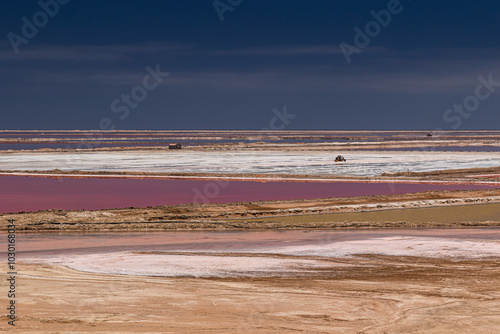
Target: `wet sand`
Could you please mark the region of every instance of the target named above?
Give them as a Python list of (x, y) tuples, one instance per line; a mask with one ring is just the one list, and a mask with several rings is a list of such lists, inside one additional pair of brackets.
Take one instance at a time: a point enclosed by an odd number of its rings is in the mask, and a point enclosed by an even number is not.
[(18, 259), (23, 262), (63, 265), (76, 270), (87, 272), (141, 276), (182, 277), (300, 277), (320, 274), (328, 268), (336, 266), (348, 266), (350, 259), (370, 255), (423, 257), (462, 260), (500, 258), (500, 228), (479, 229), (424, 229), (420, 230), (394, 229), (367, 231), (323, 229), (319, 230), (257, 231), (219, 232), (215, 231), (136, 233), (90, 233), (85, 235), (69, 234), (59, 234), (21, 235), (18, 241), (21, 246)]
[[(499, 230), (474, 229), (470, 230), (383, 230), (342, 232), (324, 231), (291, 231), (284, 235), (277, 232), (195, 233), (191, 239), (186, 232), (164, 234), (163, 245), (174, 250), (190, 249), (191, 255), (205, 261), (217, 257), (215, 269), (228, 267), (220, 258), (240, 264), (236, 271), (252, 272), (257, 266), (282, 265), (284, 261), (294, 261), (298, 267), (284, 276), (276, 276), (273, 272), (258, 270), (249, 276), (214, 277), (214, 271), (203, 278), (146, 276), (156, 267), (168, 270), (180, 264), (189, 266), (190, 262), (166, 262), (160, 267), (154, 257), (161, 260), (165, 254), (152, 251), (136, 251), (129, 257), (120, 256), (119, 249), (137, 249), (154, 244), (160, 250), (162, 246), (161, 234), (123, 235), (122, 245), (116, 245), (117, 239), (105, 234), (75, 236), (74, 248), (55, 241), (71, 240), (71, 235), (23, 235), (25, 245), (31, 250), (26, 256), (39, 256), (41, 263), (20, 262), (18, 281), (20, 292), (17, 332), (154, 333), (445, 333), (495, 333), (500, 324), (500, 268), (497, 255), (489, 254), (474, 258), (468, 251), (478, 254), (482, 247), (471, 248), (471, 243), (496, 244)], [(343, 245), (378, 240), (386, 241), (384, 248), (373, 242), (351, 248), (358, 253), (372, 247), (373, 251), (363, 254), (327, 258), (308, 255), (279, 256), (266, 254), (250, 257), (236, 250), (267, 249), (295, 250), (306, 245)], [(120, 275), (78, 271), (59, 264), (50, 264), (50, 256), (62, 257), (84, 266), (114, 267), (113, 257), (125, 263), (135, 256), (140, 260)], [(429, 257), (422, 253), (430, 249), (426, 245), (418, 247), (421, 242), (432, 243), (439, 254)], [(393, 243), (388, 238), (407, 238), (405, 247)], [(212, 255), (195, 253), (210, 246), (216, 246)], [(392, 249), (412, 255), (385, 254)], [(271, 261), (259, 261), (259, 256), (267, 256)], [(85, 254), (96, 261), (85, 262)], [(47, 250), (48, 243), (59, 249)], [(119, 247), (109, 254), (109, 247)], [(39, 254), (36, 250), (41, 244), (43, 248)], [(245, 261), (254, 263), (246, 268)], [(320, 261), (320, 266), (311, 264)]]
[[(412, 203), (407, 203), (404, 208), (391, 208), (383, 210), (363, 210), (363, 212), (338, 213), (322, 214), (313, 214), (291, 215), (276, 217), (269, 217), (265, 219), (268, 221), (274, 221), (284, 223), (307, 224), (311, 223), (330, 222), (340, 223), (347, 222), (363, 222), (370, 223), (397, 222), (414, 224), (416, 226), (433, 225), (437, 223), (445, 225), (450, 225), (457, 224), (461, 222), (495, 222), (500, 221), (500, 203), (490, 204), (464, 205), (425, 207), (412, 206)], [(244, 219), (248, 222), (262, 220), (262, 218), (254, 218), (252, 219)]]
[(365, 228), (388, 227), (447, 227), (496, 226), (500, 225), (500, 189), (489, 190), (431, 191), (411, 194), (330, 198), (322, 199), (254, 202), (192, 204), (141, 208), (109, 209), (93, 211), (79, 210), (52, 210), (22, 213), (0, 214), (0, 230), (6, 230), (8, 219), (15, 219), (19, 231), (33, 231), (56, 230), (60, 231), (119, 230), (183, 230), (204, 229), (285, 229), (308, 228)]
[[(35, 255), (44, 257), (74, 254), (88, 254), (129, 251), (157, 251), (201, 253), (205, 252), (242, 253), (257, 252), (263, 249), (275, 249), (283, 246), (318, 245), (356, 241), (376, 240), (386, 238), (400, 237), (407, 238), (427, 238), (456, 240), (485, 241), (492, 242), (500, 240), (500, 227), (491, 228), (475, 228), (463, 229), (459, 228), (419, 229), (371, 229), (367, 230), (339, 229), (301, 229), (281, 231), (277, 230), (225, 231), (155, 231), (133, 232), (62, 232), (24, 233), (18, 235), (20, 260), (24, 260), (28, 257)], [(4, 250), (0, 250), (0, 255), (6, 255)], [(413, 253), (414, 256), (421, 256), (421, 253)]]

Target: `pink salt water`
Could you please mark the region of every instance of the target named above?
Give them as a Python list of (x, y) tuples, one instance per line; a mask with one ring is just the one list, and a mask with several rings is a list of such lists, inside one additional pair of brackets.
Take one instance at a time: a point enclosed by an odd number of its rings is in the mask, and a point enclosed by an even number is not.
[(140, 207), (181, 204), (197, 202), (225, 203), (251, 201), (308, 199), (334, 197), (341, 197), (400, 194), (432, 190), (491, 189), (495, 186), (471, 184), (422, 184), (343, 182), (271, 182), (237, 181), (225, 182), (194, 180), (95, 178), (61, 178), (17, 176), (9, 176), (1, 175), (0, 180), (0, 213), (43, 210), (57, 208), (65, 210), (78, 209), (91, 210), (132, 207)]

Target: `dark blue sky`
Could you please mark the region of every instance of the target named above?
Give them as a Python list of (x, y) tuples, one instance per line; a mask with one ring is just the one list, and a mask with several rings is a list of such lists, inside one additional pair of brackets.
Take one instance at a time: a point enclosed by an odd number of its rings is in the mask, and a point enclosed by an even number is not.
[[(391, 1), (219, 0), (219, 8), (230, 8), (219, 16), (212, 0), (113, 1), (53, 0), (5, 0), (0, 3), (0, 26), (3, 38), (0, 44), (0, 111), (2, 118), (0, 129), (96, 129), (113, 126), (117, 129), (267, 129), (275, 108), (297, 116), (287, 120), (286, 129), (498, 129), (500, 122), (500, 86), (480, 87), (478, 99), (477, 88), (482, 78), (500, 82), (500, 3), (493, 1), (451, 1), (412, 0)], [(366, 24), (373, 29), (348, 62), (339, 45), (345, 43), (355, 46), (355, 27), (365, 32)], [(393, 12), (388, 23), (374, 25), (371, 11), (379, 12), (389, 8)], [(155, 81), (149, 72), (157, 70), (170, 73)], [(452, 106), (466, 103), (468, 110), (457, 109)], [(33, 24), (37, 32), (28, 29)]]

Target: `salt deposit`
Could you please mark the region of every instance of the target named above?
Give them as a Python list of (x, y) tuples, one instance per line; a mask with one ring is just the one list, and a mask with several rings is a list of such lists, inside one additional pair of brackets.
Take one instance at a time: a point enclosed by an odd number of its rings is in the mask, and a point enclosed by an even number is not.
[[(134, 152), (41, 153), (5, 154), (0, 161), (0, 170), (48, 170), (59, 169), (65, 171), (79, 170), (86, 171), (114, 171), (159, 172), (216, 173), (271, 173), (316, 175), (321, 174), (371, 176), (379, 175), (385, 172), (402, 172), (407, 171), (420, 172), (461, 168), (494, 167), (500, 165), (500, 153), (488, 152), (489, 153), (467, 152), (456, 153), (448, 152), (325, 152), (312, 151), (288, 152), (266, 151), (222, 151), (214, 152), (192, 151), (159, 151), (155, 152), (138, 151)], [(346, 156), (347, 162), (334, 164), (333, 159), (338, 153)]]
[[(342, 264), (331, 260), (367, 255), (409, 256), (461, 260), (500, 257), (500, 242), (497, 232), (491, 231), (494, 236), (480, 234), (489, 230), (470, 230), (469, 237), (466, 230), (446, 230), (446, 233), (421, 231), (412, 236), (408, 229), (398, 233), (394, 230), (385, 235), (381, 232), (344, 232), (340, 233), (315, 231), (316, 238), (297, 232), (284, 232), (299, 238), (293, 242), (289, 240), (269, 242), (264, 234), (262, 242), (256, 243), (255, 235), (240, 245), (228, 244), (225, 250), (223, 246), (232, 238), (227, 239), (225, 243), (219, 245), (220, 237), (215, 236), (219, 247), (207, 249), (207, 245), (199, 246), (192, 244), (193, 250), (182, 250), (181, 246), (170, 245), (168, 251), (151, 251), (145, 252), (126, 250), (107, 252), (93, 250), (89, 253), (24, 256), (22, 261), (63, 265), (80, 271), (111, 274), (157, 276), (224, 277), (279, 276), (300, 272), (304, 273), (315, 269), (341, 267), (350, 264)], [(450, 237), (446, 234), (457, 234)], [(436, 236), (427, 236), (434, 233)]]

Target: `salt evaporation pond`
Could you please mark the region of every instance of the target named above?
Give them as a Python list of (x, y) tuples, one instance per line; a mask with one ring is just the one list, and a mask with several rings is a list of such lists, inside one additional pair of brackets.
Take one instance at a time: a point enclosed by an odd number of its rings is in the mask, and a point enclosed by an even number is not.
[(0, 179), (0, 213), (43, 210), (56, 208), (66, 210), (91, 210), (117, 208), (183, 204), (188, 203), (223, 203), (256, 201), (301, 199), (400, 194), (432, 190), (489, 189), (494, 189), (496, 186), (475, 184), (419, 184), (382, 182), (378, 183), (350, 182), (267, 182), (245, 181), (216, 181), (152, 179), (100, 178), (85, 177), (81, 178), (62, 178), (15, 176), (2, 175)]
[(68, 233), (20, 234), (18, 259), (22, 262), (44, 263), (67, 266), (77, 270), (98, 273), (130, 275), (199, 277), (285, 276), (299, 274), (317, 269), (346, 266), (350, 263), (331, 261), (336, 258), (346, 258), (370, 254), (400, 256), (417, 256), (458, 260), (496, 258), (500, 257), (500, 228), (480, 228), (476, 229), (422, 229), (418, 230), (400, 229), (368, 230), (306, 230), (268, 231), (242, 231), (220, 232), (212, 231), (125, 233), (92, 233), (80, 234)]
[[(307, 174), (312, 175), (326, 174), (338, 175), (376, 176), (386, 172), (403, 172), (408, 171), (419, 172), (463, 168), (493, 167), (500, 166), (500, 152), (464, 152), (460, 153), (446, 152), (350, 152), (301, 151), (295, 152), (262, 151), (178, 151), (165, 151), (101, 152), (57, 153), (4, 153), (0, 160), (0, 170), (48, 170), (59, 169), (65, 171), (81, 170), (86, 171), (123, 171), (146, 172), (207, 173)], [(345, 155), (347, 163), (337, 164), (333, 163), (334, 157), (339, 154)]]

